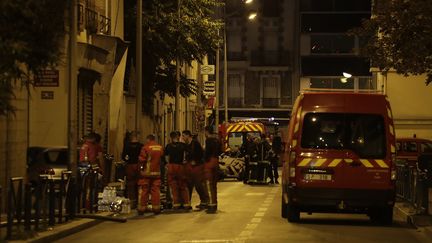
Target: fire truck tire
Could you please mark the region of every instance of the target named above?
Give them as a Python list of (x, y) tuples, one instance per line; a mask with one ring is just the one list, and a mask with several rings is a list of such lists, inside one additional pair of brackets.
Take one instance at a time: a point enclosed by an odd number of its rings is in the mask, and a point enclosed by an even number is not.
[(295, 223), (300, 221), (300, 212), (298, 208), (292, 205), (288, 204), (287, 207), (287, 216), (288, 222)]
[(380, 215), (379, 220), (380, 223), (386, 225), (391, 225), (393, 221), (393, 207), (386, 207), (384, 208), (383, 208)]
[(369, 212), (370, 218), (373, 222), (384, 225), (391, 225), (393, 221), (393, 207), (385, 207), (383, 208), (378, 208)]

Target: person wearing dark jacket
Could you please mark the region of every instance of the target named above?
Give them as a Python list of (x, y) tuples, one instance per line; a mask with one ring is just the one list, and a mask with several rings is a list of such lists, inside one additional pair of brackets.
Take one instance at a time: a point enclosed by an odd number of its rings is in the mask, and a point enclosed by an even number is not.
[(130, 199), (132, 208), (135, 208), (137, 204), (137, 194), (138, 190), (137, 187), (138, 173), (138, 169), (139, 155), (142, 148), (143, 144), (138, 141), (138, 136), (137, 132), (131, 132), (129, 136), (129, 141), (125, 145), (124, 149), (122, 153), (122, 158), (124, 162), (125, 160), (126, 166), (126, 183), (127, 187), (126, 189), (127, 193), (127, 197)]
[(217, 209), (217, 189), (218, 171), (219, 165), (218, 160), (221, 153), (221, 145), (219, 141), (214, 134), (212, 127), (208, 126), (205, 129), (205, 133), (206, 139), (205, 144), (204, 165), (205, 183), (205, 187), (209, 196), (209, 202), (208, 207), (206, 211), (208, 213), (216, 213)]
[(188, 189), (185, 171), (184, 156), (186, 149), (186, 145), (179, 141), (179, 136), (177, 132), (174, 131), (170, 133), (171, 143), (168, 144), (165, 149), (165, 156), (168, 163), (168, 174), (167, 172), (168, 180), (168, 184), (170, 188), (172, 196), (173, 202), (173, 209), (176, 210), (182, 208), (188, 210), (192, 209), (190, 202), (190, 197)]
[(183, 130), (182, 135), (183, 139), (186, 145), (185, 157), (186, 163), (186, 175), (188, 187), (190, 198), (191, 198), (194, 186), (200, 198), (200, 204), (195, 207), (202, 210), (207, 208), (209, 199), (205, 189), (204, 188), (204, 171), (203, 150), (200, 144), (197, 140), (192, 138), (192, 133), (188, 130)]

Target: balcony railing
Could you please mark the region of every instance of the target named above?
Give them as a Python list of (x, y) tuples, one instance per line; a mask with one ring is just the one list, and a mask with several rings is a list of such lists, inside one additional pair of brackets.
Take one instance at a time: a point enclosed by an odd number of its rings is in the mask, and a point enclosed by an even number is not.
[[(249, 99), (241, 97), (234, 97), (236, 98), (229, 97), (228, 100), (228, 107), (231, 108), (282, 108), (291, 105), (291, 97), (279, 98), (267, 98)], [(223, 106), (223, 104), (220, 105)]]
[(99, 33), (109, 35), (111, 34), (111, 19), (104, 15), (95, 10), (97, 9), (85, 7), (84, 3), (79, 3), (77, 7), (78, 9), (78, 27), (79, 31), (83, 31), (85, 28), (89, 34)]
[(243, 61), (247, 60), (246, 56), (241, 52), (228, 52), (227, 55), (227, 60), (230, 61)]
[(266, 51), (256, 50), (251, 52), (251, 66), (289, 66), (290, 63), (289, 58), (289, 52), (287, 51)]

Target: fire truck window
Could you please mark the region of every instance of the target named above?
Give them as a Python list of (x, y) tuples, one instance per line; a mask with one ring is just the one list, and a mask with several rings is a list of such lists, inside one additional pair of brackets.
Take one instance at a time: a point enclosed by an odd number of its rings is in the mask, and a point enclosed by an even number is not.
[(401, 152), (402, 151), (402, 147), (401, 142), (396, 142), (396, 146), (397, 152)]
[(417, 143), (415, 142), (407, 142), (406, 145), (407, 145), (406, 150), (407, 148), (407, 152), (417, 152)]
[(384, 121), (383, 117), (379, 115), (359, 114), (327, 113), (310, 113), (305, 115), (301, 140), (301, 146), (304, 148), (329, 149), (334, 149), (341, 150), (345, 149), (353, 151), (363, 158), (384, 158), (386, 150), (386, 142)]
[(432, 143), (428, 143), (424, 142), (425, 143), (421, 143), (421, 152), (424, 153), (432, 153)]
[(228, 143), (229, 147), (232, 149), (236, 147), (241, 147), (241, 146), (243, 142), (243, 134), (239, 132), (240, 133), (231, 133), (229, 134)]

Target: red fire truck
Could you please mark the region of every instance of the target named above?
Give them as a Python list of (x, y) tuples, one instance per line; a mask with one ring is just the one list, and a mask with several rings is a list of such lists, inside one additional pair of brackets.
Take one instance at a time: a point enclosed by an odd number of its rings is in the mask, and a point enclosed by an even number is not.
[(391, 224), (393, 215), (393, 208), (395, 201), (395, 186), (396, 174), (394, 161), (396, 153), (395, 144), (395, 133), (390, 104), (386, 96), (381, 94), (342, 92), (304, 92), (297, 99), (294, 105), (290, 122), (288, 138), (284, 156), (286, 162), (283, 167), (282, 200), (281, 216), (292, 222), (300, 220), (300, 212), (334, 212), (365, 213), (369, 215), (371, 219), (382, 223)]

